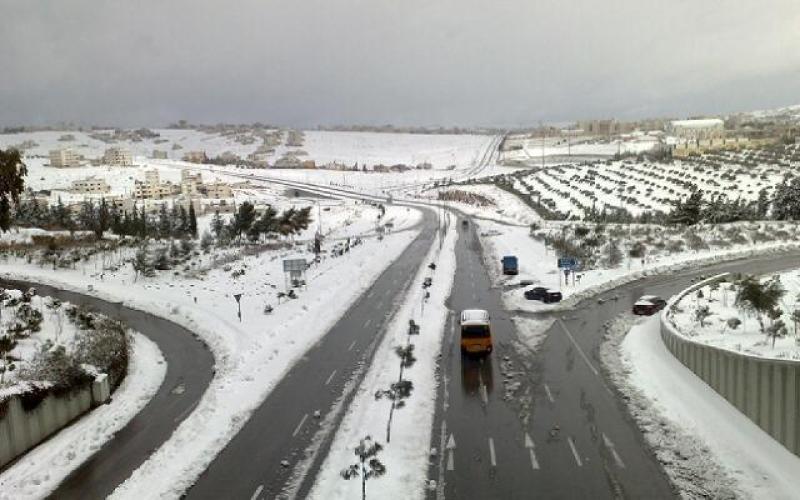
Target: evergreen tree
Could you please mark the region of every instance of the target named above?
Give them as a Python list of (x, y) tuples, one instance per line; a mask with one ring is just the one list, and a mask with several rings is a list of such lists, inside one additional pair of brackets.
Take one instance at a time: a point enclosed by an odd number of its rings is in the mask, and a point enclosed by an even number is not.
[(211, 225), (211, 229), (216, 239), (220, 240), (225, 227), (225, 223), (222, 218), (218, 210), (214, 214)]
[(238, 237), (241, 237), (242, 233), (245, 233), (249, 231), (255, 220), (256, 216), (255, 208), (253, 204), (246, 201), (240, 205), (238, 210), (235, 214), (231, 226), (232, 233)]
[(172, 224), (169, 213), (167, 210), (166, 204), (161, 204), (159, 212), (158, 226), (159, 238), (164, 239), (171, 237)]
[(5, 151), (0, 150), (0, 232), (7, 232), (11, 225), (11, 204), (18, 205), (20, 195), (24, 190), (24, 178), (27, 173), (27, 168), (21, 159), (20, 151), (14, 149), (10, 149)]
[(197, 221), (194, 204), (190, 199), (188, 217), (189, 218), (188, 223), (188, 232), (193, 238), (197, 238), (198, 234)]
[(762, 188), (759, 192), (759, 195), (756, 204), (755, 214), (757, 219), (762, 220), (766, 219), (767, 217), (770, 205), (770, 201), (768, 197), (767, 190), (766, 188)]
[(179, 230), (181, 237), (189, 232), (189, 224), (188, 215), (186, 209), (180, 204), (179, 211), (179, 224), (180, 228)]
[(109, 229), (111, 222), (111, 215), (107, 204), (105, 198), (102, 198), (99, 206), (96, 212), (95, 223), (93, 230), (97, 238), (102, 238), (105, 232)]

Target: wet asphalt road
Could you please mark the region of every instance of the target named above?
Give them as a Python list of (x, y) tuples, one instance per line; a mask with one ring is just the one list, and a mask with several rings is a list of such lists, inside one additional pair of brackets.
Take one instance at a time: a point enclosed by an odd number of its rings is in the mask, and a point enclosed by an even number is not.
[[(471, 223), (466, 230), (459, 225), (461, 234), (457, 249), (458, 268), (449, 305), (453, 312), (444, 337), (442, 379), (431, 447), (442, 451), (432, 463), (429, 477), (438, 480), (437, 488), (429, 492), (429, 498), (470, 499), (564, 498), (671, 498), (676, 496), (655, 457), (602, 370), (598, 352), (603, 334), (603, 324), (630, 310), (634, 301), (646, 292), (668, 297), (688, 286), (697, 276), (729, 272), (765, 273), (800, 266), (800, 256), (795, 254), (744, 260), (640, 280), (580, 303), (573, 311), (542, 316), (557, 319), (534, 355), (520, 348), (515, 325), (503, 308), (499, 288), (492, 288), (480, 254), (480, 245)], [(483, 360), (461, 356), (455, 319), (464, 308), (484, 308), (490, 312), (496, 351)]]
[(216, 458), (186, 495), (191, 499), (247, 499), (306, 496), (344, 413), (371, 361), (375, 349), (383, 337), (388, 322), (409, 286), (418, 286), (412, 280), (435, 239), (437, 220), (434, 211), (424, 209), (421, 233), (400, 256), (389, 266), (325, 336), (302, 358), (276, 386), (235, 437)]
[(129, 327), (145, 335), (157, 344), (167, 363), (165, 378), (155, 395), (141, 411), (110, 440), (66, 479), (50, 497), (58, 499), (104, 499), (137, 468), (164, 442), (169, 438), (174, 430), (192, 411), (204, 393), (213, 376), (213, 356), (204, 343), (197, 339), (192, 332), (167, 320), (111, 302), (85, 295), (35, 283), (1, 279), (0, 283), (3, 287), (26, 289), (33, 286), (40, 295), (51, 296), (76, 304), (84, 305), (95, 311), (120, 320)]

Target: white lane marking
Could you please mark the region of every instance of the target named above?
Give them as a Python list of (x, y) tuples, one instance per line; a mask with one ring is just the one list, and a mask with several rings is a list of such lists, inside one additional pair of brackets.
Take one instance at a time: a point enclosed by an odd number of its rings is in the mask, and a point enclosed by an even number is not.
[(251, 500), (256, 500), (260, 495), (264, 488), (264, 486), (262, 485), (258, 485), (260, 486), (256, 489), (251, 497)]
[(616, 450), (614, 443), (603, 433), (602, 435), (605, 446), (608, 448), (616, 464), (620, 468), (625, 468), (624, 464)]
[(447, 464), (447, 471), (454, 471), (454, 452), (456, 445), (453, 434), (451, 433), (446, 445), (447, 455), (448, 453)]
[(490, 459), (491, 465), (492, 467), (496, 467), (496, 457), (494, 443), (493, 438), (490, 437), (488, 440), (489, 444), (490, 454)]
[(372, 321), (372, 319), (370, 318), (366, 320), (364, 324), (364, 328), (368, 328)]
[(304, 414), (304, 415), (299, 423), (292, 433), (292, 436), (295, 437), (299, 432), (302, 427), (308, 416), (308, 414)]
[[(439, 471), (438, 482), (436, 486), (436, 500), (444, 500), (445, 476), (444, 461), (444, 454), (440, 453), (439, 464)], [(446, 420), (442, 420), (440, 443), (440, 450), (444, 450), (446, 446), (447, 427)]]
[(352, 350), (356, 343), (355, 339), (350, 345), (347, 350), (350, 351)]
[(325, 385), (329, 385), (329, 384), (335, 375), (337, 371), (336, 368), (329, 376), (325, 382), (324, 386)]
[(582, 466), (582, 462), (578, 453), (572, 437), (568, 437), (568, 442), (576, 462), (579, 467)]
[(525, 447), (529, 450), (529, 454), (531, 462), (532, 470), (539, 470), (540, 468), (539, 464), (534, 451), (535, 446), (533, 441), (527, 433), (525, 435)]
[(552, 395), (551, 391), (548, 385), (546, 384), (544, 384), (544, 388), (548, 399), (551, 403), (554, 403), (554, 399)]
[(564, 323), (560, 318), (559, 322), (563, 330), (567, 335), (587, 365), (594, 374), (599, 377), (599, 373), (597, 369), (593, 365), (587, 356), (582, 349), (577, 343), (572, 335)]
[(481, 372), (480, 371), (478, 372), (479, 376), (479, 389), (480, 395), (484, 405), (488, 405), (488, 393), (486, 385), (484, 383)]
[(367, 294), (367, 298), (372, 298), (374, 294), (374, 290), (372, 291), (371, 291)]

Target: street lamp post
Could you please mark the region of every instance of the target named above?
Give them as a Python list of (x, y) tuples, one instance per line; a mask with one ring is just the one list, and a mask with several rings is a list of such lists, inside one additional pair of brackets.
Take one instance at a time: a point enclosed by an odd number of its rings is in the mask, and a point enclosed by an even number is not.
[(242, 320), (241, 307), (241, 303), (240, 301), (243, 294), (241, 293), (237, 293), (239, 294), (233, 294), (233, 296), (237, 303), (238, 311), (238, 318), (241, 323)]

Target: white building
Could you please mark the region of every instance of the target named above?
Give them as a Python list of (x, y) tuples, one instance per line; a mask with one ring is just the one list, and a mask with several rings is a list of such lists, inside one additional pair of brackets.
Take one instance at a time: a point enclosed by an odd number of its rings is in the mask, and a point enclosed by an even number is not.
[(53, 167), (60, 168), (76, 167), (80, 166), (81, 157), (74, 150), (67, 148), (61, 148), (63, 149), (51, 150), (49, 152), (50, 165)]
[(103, 158), (105, 164), (113, 166), (132, 166), (133, 164), (131, 151), (123, 148), (113, 147), (106, 150)]
[(145, 171), (145, 178), (144, 182), (138, 180), (134, 182), (134, 197), (137, 199), (154, 199), (158, 200), (172, 197), (180, 192), (180, 187), (169, 182), (161, 183), (159, 173), (157, 169)]
[(680, 120), (671, 121), (667, 131), (669, 134), (679, 138), (693, 140), (718, 138), (724, 136), (724, 122), (720, 119), (712, 118), (714, 119), (702, 119)]

